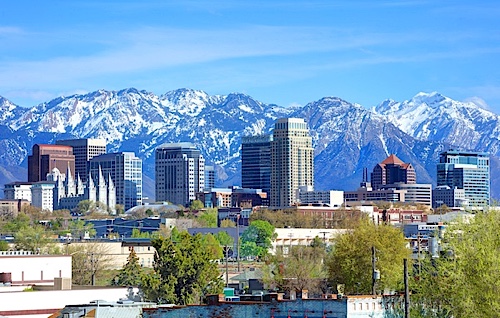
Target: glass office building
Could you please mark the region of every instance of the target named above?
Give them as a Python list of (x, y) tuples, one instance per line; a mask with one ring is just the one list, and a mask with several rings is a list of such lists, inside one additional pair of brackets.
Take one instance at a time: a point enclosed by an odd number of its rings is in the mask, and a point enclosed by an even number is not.
[(448, 186), (452, 188), (464, 189), (465, 195), (465, 199), (468, 203), (468, 206), (472, 208), (480, 208), (490, 205), (490, 159), (488, 153), (478, 152), (471, 152), (450, 150), (440, 154), (439, 162), (437, 165), (437, 186)]

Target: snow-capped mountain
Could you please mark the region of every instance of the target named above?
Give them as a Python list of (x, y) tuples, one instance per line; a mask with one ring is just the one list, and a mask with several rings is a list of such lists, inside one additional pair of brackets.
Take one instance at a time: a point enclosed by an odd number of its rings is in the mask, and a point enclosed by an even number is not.
[(438, 93), (420, 93), (411, 99), (403, 102), (396, 102), (392, 100), (386, 100), (374, 108), (374, 112), (386, 116), (392, 123), (411, 136), (419, 140), (445, 142), (461, 148), (486, 151), (497, 156), (500, 156), (500, 116), (479, 107), (471, 102), (461, 102), (453, 100)]
[[(154, 149), (164, 142), (190, 141), (198, 146), (209, 164), (215, 164), (219, 185), (240, 184), (240, 149), (242, 136), (269, 133), (276, 119), (282, 117), (304, 117), (311, 128), (315, 150), (315, 167), (316, 189), (356, 189), (361, 179), (363, 167), (370, 169), (393, 152), (405, 162), (410, 162), (416, 167), (418, 182), (431, 183), (435, 178), (436, 163), (440, 152), (453, 146), (476, 151), (488, 151), (492, 153), (492, 177), (493, 185), (499, 182), (498, 164), (500, 132), (498, 116), (471, 103), (461, 103), (436, 93), (428, 94), (420, 93), (410, 100), (402, 102), (387, 100), (370, 110), (335, 97), (326, 97), (301, 107), (288, 108), (262, 103), (245, 94), (211, 95), (199, 90), (180, 89), (159, 95), (131, 88), (118, 91), (101, 90), (86, 94), (57, 98), (29, 109), (19, 107), (0, 97), (0, 184), (16, 180), (26, 180), (26, 159), (34, 143), (51, 143), (64, 138), (106, 138), (109, 151), (133, 151), (144, 160), (145, 185), (144, 192), (151, 197), (154, 192)], [(500, 191), (492, 193), (500, 198)]]

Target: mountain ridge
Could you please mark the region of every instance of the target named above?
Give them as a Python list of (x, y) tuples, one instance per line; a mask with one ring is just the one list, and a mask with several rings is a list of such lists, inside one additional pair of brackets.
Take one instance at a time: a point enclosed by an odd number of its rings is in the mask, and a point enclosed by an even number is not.
[[(459, 102), (436, 92), (416, 94), (413, 98), (402, 102), (387, 100), (370, 109), (334, 96), (324, 97), (300, 107), (288, 108), (273, 104), (265, 104), (245, 94), (210, 95), (203, 91), (186, 88), (175, 90), (159, 95), (132, 87), (116, 91), (103, 90), (57, 98), (30, 108), (22, 108), (0, 96), (0, 147), (7, 150), (0, 154), (0, 182), (25, 180), (26, 158), (34, 143), (52, 143), (61, 138), (106, 138), (109, 151), (133, 151), (144, 160), (144, 172), (148, 178), (154, 179), (154, 149), (164, 142), (190, 141), (197, 144), (209, 164), (215, 164), (218, 174), (218, 186), (239, 185), (241, 136), (270, 133), (275, 120), (280, 117), (302, 117), (308, 122), (315, 147), (315, 172), (317, 189), (332, 189), (355, 190), (360, 183), (363, 168), (371, 169), (392, 152), (401, 159), (414, 165), (419, 183), (435, 183), (435, 167), (440, 152), (455, 147), (467, 150), (491, 152), (492, 158), (492, 195), (500, 197), (494, 188), (500, 178), (498, 171), (500, 152), (500, 117), (472, 103)], [(14, 173), (2, 173), (15, 166)], [(145, 189), (145, 193), (151, 195), (155, 189)]]

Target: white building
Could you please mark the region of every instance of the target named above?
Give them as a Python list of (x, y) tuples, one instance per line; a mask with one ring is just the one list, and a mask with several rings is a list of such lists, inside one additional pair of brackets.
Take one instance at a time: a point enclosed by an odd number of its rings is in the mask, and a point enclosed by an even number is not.
[(297, 202), (296, 191), (301, 186), (309, 186), (314, 187), (314, 171), (312, 139), (306, 122), (300, 118), (283, 118), (276, 121), (273, 133), (273, 139), (271, 143), (271, 180), (270, 203), (270, 207), (288, 207)]
[(307, 187), (300, 187), (298, 193), (298, 197), (301, 204), (326, 204), (332, 207), (340, 207), (344, 202), (344, 191), (337, 191), (333, 190), (327, 191), (315, 191)]
[(0, 272), (12, 274), (10, 283), (13, 285), (50, 284), (54, 284), (54, 278), (72, 278), (72, 264), (70, 255), (35, 255), (27, 251), (0, 251)]
[(54, 194), (55, 182), (49, 181), (41, 181), (33, 183), (31, 190), (32, 194), (32, 205), (41, 208), (42, 210), (53, 211), (54, 209)]
[(276, 228), (274, 232), (278, 235), (272, 244), (272, 248), (271, 253), (274, 254), (279, 250), (282, 250), (284, 254), (287, 254), (289, 250), (292, 246), (307, 246), (311, 244), (316, 237), (317, 237), (324, 241), (325, 244), (330, 244), (329, 242), (336, 236), (344, 233), (348, 230), (342, 229), (337, 229), (295, 228)]
[(4, 185), (4, 198), (7, 199), (13, 200), (17, 199), (26, 200), (30, 202), (30, 204), (32, 200), (31, 189), (33, 183), (31, 182), (11, 182), (13, 183), (8, 183)]

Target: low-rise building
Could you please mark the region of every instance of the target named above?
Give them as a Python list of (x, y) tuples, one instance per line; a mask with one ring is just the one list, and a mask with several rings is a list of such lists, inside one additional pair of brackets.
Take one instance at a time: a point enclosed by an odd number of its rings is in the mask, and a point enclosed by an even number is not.
[(4, 185), (4, 198), (7, 199), (13, 199), (11, 200), (17, 199), (26, 200), (31, 203), (32, 199), (31, 189), (33, 182), (23, 182), (18, 181), (14, 182), (8, 183)]
[(71, 279), (72, 275), (71, 264), (71, 255), (40, 255), (25, 251), (0, 251), (0, 272), (5, 273), (10, 273), (10, 284), (15, 285), (46, 284), (54, 284), (54, 278), (67, 278)]
[(30, 202), (24, 199), (0, 199), (0, 214), (4, 214), (2, 215), (9, 214), (15, 216), (23, 210), (23, 208), (30, 205)]

